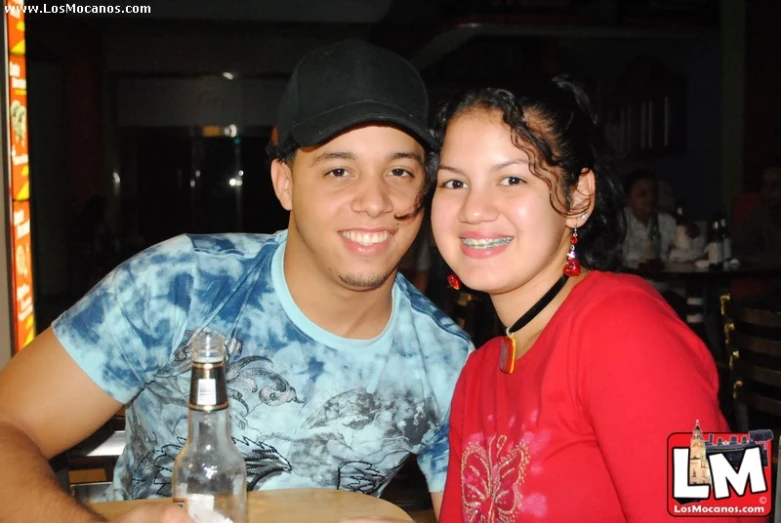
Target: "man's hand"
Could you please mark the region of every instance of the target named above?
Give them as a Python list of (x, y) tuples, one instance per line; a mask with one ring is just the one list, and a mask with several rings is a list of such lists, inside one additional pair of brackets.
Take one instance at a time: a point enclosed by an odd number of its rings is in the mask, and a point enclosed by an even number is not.
[(149, 503), (132, 509), (113, 521), (117, 523), (195, 523), (182, 508), (172, 503)]

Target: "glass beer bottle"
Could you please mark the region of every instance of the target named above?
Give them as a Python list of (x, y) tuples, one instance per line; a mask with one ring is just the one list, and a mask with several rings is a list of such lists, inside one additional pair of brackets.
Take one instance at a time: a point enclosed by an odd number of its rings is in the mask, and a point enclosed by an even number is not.
[(195, 521), (213, 523), (247, 523), (246, 464), (231, 438), (231, 430), (225, 374), (225, 343), (221, 337), (210, 333), (201, 333), (191, 341), (192, 357), (192, 367), (187, 440), (175, 461), (172, 477), (173, 498)]

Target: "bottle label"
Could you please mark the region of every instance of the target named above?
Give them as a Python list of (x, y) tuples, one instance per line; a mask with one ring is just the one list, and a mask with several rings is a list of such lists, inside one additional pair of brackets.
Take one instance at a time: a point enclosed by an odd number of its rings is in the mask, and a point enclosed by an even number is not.
[(183, 498), (174, 498), (173, 502), (183, 508), (192, 519), (197, 522), (210, 523), (233, 523), (233, 520), (221, 514), (215, 510), (215, 496), (208, 494), (190, 494)]
[(191, 386), (189, 402), (189, 408), (194, 410), (207, 411), (211, 411), (224, 409), (228, 407), (228, 402), (225, 377), (224, 363), (220, 362), (216, 363), (207, 363), (193, 362), (192, 367)]
[(708, 255), (708, 260), (710, 264), (714, 265), (722, 263), (723, 259), (723, 245), (719, 242), (712, 242), (706, 247)]
[(723, 241), (724, 260), (728, 260), (732, 258), (731, 243), (730, 239), (726, 237)]
[(200, 405), (216, 405), (216, 381), (213, 379), (198, 379), (197, 404)]

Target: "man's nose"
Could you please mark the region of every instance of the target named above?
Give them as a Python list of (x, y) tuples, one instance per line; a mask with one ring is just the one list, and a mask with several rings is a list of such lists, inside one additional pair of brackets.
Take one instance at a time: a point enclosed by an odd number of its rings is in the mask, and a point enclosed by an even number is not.
[(374, 217), (393, 211), (393, 204), (390, 195), (390, 188), (381, 180), (374, 178), (367, 178), (360, 181), (357, 187), (357, 192), (352, 201), (352, 210), (356, 212), (362, 212)]

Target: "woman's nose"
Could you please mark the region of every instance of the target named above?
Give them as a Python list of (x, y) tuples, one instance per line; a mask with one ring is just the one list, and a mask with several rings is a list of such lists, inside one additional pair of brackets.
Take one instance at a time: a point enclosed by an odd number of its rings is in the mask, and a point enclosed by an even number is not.
[(497, 210), (493, 200), (485, 191), (481, 191), (469, 190), (459, 212), (459, 218), (462, 222), (469, 223), (475, 223), (491, 221), (497, 217)]

